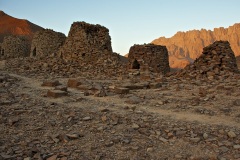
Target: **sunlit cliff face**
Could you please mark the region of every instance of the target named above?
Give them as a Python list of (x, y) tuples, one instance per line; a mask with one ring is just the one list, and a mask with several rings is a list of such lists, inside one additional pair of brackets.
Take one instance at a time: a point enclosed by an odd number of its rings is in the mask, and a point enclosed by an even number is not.
[(240, 24), (238, 23), (237, 23), (232, 26), (230, 26), (227, 28), (219, 27), (221, 28), (216, 28), (212, 31), (203, 29), (199, 30), (195, 30), (184, 32), (177, 32), (173, 37), (169, 38), (161, 37), (157, 39), (155, 39), (152, 43), (160, 45), (166, 45), (167, 48), (169, 53), (169, 59), (170, 67), (173, 68), (184, 68), (187, 64), (192, 62), (201, 55), (202, 51), (202, 47), (203, 48), (214, 42), (214, 41), (223, 40), (229, 41), (230, 44), (232, 49), (235, 54), (235, 56), (239, 56), (240, 54)]
[(15, 18), (8, 15), (2, 11), (0, 11), (0, 42), (4, 41), (3, 40), (3, 37), (9, 35), (23, 35), (29, 37), (30, 39), (32, 38), (34, 33), (39, 30), (42, 30), (43, 28), (32, 23), (26, 20), (20, 19)]

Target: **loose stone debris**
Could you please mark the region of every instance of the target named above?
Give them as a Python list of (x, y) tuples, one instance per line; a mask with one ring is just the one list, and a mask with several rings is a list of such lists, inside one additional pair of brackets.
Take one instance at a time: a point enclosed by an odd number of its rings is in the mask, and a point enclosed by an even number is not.
[[(0, 68), (0, 159), (29, 160), (55, 160), (94, 159), (219, 159), (240, 159), (240, 110), (239, 106), (240, 86), (240, 76), (235, 64), (234, 55), (228, 42), (220, 41), (204, 48), (203, 55), (192, 64), (188, 66), (183, 70), (173, 73), (161, 73), (149, 70), (133, 69), (129, 71), (128, 65), (119, 55), (112, 53), (108, 31), (104, 26), (93, 26), (83, 23), (76, 23), (72, 25), (70, 35), (60, 49), (61, 56), (32, 57), (7, 59)], [(76, 55), (77, 59), (71, 60), (75, 53), (67, 54), (70, 44), (75, 44), (74, 40), (79, 33), (81, 36), (78, 42), (86, 44)], [(94, 42), (94, 47), (91, 53), (89, 46)], [(91, 57), (95, 54), (102, 58)], [(87, 55), (81, 55), (88, 49)], [(100, 40), (96, 39), (100, 35)]]

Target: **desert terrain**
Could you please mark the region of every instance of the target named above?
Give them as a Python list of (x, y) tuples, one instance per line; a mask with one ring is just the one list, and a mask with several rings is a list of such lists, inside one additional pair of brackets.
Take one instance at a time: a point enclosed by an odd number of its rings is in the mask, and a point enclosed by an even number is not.
[[(1, 61), (0, 82), (1, 88), (0, 105), (1, 109), (0, 122), (0, 146), (2, 159), (22, 159), (26, 160), (33, 159), (61, 160), (70, 159), (222, 159), (240, 159), (240, 139), (240, 98), (240, 80), (238, 74), (233, 78), (215, 81), (197, 80), (182, 80), (171, 77), (159, 77), (143, 81), (138, 74), (133, 72), (131, 78), (117, 77), (108, 78), (101, 76), (92, 76), (87, 71), (77, 73), (57, 72), (39, 67), (36, 63), (48, 63), (44, 60), (26, 64), (25, 59), (16, 60)], [(68, 91), (63, 94), (60, 90)]]
[[(150, 44), (138, 45), (133, 45), (127, 59), (113, 52), (109, 32), (105, 26), (89, 24), (85, 22), (73, 22), (67, 37), (50, 29), (43, 29), (37, 28), (36, 32), (31, 31), (29, 44), (22, 38), (23, 34), (6, 37), (0, 45), (0, 160), (122, 160), (170, 160), (174, 159), (185, 160), (231, 160), (240, 159), (240, 84), (239, 59), (231, 48), (232, 44), (227, 41), (214, 41), (198, 50), (199, 56), (196, 60), (181, 70), (174, 72), (170, 72), (169, 59), (169, 53), (166, 46)], [(0, 17), (10, 19), (5, 13), (0, 12)]]

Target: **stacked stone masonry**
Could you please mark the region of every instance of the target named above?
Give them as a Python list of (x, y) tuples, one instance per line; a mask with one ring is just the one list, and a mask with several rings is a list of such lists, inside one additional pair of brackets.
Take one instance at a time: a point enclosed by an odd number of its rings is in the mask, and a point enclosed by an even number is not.
[(6, 36), (8, 37), (4, 37), (4, 39), (2, 43), (0, 45), (0, 59), (5, 59), (14, 58), (25, 57), (29, 56), (30, 50), (30, 43), (28, 39), (26, 37), (22, 36)]
[(128, 57), (129, 59), (128, 68), (131, 69), (139, 69), (143, 71), (148, 71), (160, 73), (165, 74), (169, 72), (170, 72), (169, 60), (168, 53), (166, 46), (156, 45), (151, 44), (148, 44), (144, 45), (135, 45), (131, 47), (129, 53)]
[(198, 58), (196, 59), (194, 63), (187, 66), (181, 71), (176, 76), (181, 77), (193, 79), (199, 79), (206, 78), (210, 80), (219, 79), (219, 77), (228, 75), (232, 73), (239, 73), (234, 53), (232, 50), (228, 41), (217, 41), (212, 44), (204, 48), (203, 49), (202, 55)]
[(2, 50), (2, 43), (0, 43), (0, 56), (1, 58), (4, 54), (4, 50)]
[(58, 54), (61, 57), (66, 60), (72, 60), (80, 62), (96, 62), (100, 60), (101, 59), (108, 59), (106, 58), (112, 55), (111, 38), (109, 34), (109, 30), (106, 28), (100, 25), (95, 25), (89, 24), (85, 22), (74, 22), (71, 26), (70, 33), (69, 31), (68, 37), (64, 44), (61, 48)]
[(33, 37), (31, 48), (31, 57), (43, 57), (56, 55), (60, 47), (61, 46), (62, 46), (66, 39), (66, 37), (63, 33), (52, 31), (54, 30), (47, 29), (43, 29), (43, 30), (36, 32)]

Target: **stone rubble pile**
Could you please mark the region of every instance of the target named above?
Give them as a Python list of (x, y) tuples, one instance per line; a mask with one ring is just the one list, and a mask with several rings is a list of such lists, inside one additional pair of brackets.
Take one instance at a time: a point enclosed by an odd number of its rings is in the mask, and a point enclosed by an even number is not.
[(199, 58), (196, 59), (194, 63), (187, 66), (182, 70), (175, 75), (179, 78), (192, 79), (199, 79), (218, 80), (223, 78), (227, 78), (235, 73), (239, 73), (239, 71), (237, 65), (235, 56), (232, 50), (228, 41), (217, 41), (212, 44), (204, 48), (202, 54)]
[(5, 65), (4, 70), (13, 72), (14, 73), (21, 74), (30, 77), (43, 77), (47, 78), (52, 77), (75, 77), (82, 76), (90, 78), (90, 79), (94, 78), (104, 79), (114, 77), (121, 77), (121, 75), (124, 75), (126, 71), (126, 67), (125, 63), (120, 60), (120, 56), (116, 54), (115, 56), (116, 60), (110, 59), (106, 60), (101, 63), (98, 63), (94, 64), (85, 62), (79, 63), (74, 61), (70, 62), (66, 62), (66, 61), (60, 58), (56, 57), (42, 57), (37, 59), (29, 57), (20, 59), (19, 58), (7, 60)]

